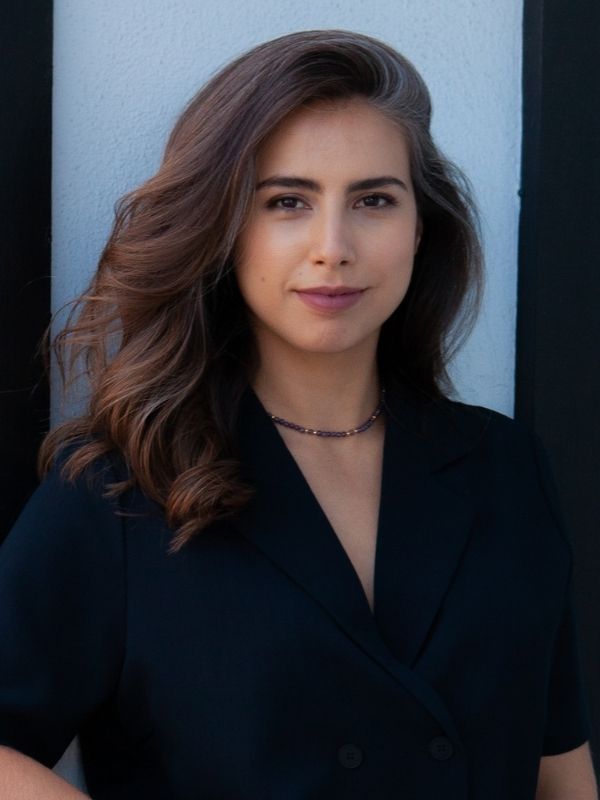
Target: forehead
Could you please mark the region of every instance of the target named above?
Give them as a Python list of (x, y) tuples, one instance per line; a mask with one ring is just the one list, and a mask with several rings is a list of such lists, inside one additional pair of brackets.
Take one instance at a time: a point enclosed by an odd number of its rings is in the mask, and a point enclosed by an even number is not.
[(264, 142), (257, 156), (259, 178), (269, 177), (266, 173), (288, 169), (303, 174), (308, 173), (310, 165), (329, 170), (339, 166), (356, 171), (373, 170), (385, 173), (394, 168), (405, 172), (408, 168), (408, 148), (405, 135), (399, 126), (365, 100), (359, 98), (341, 101), (318, 102), (296, 110), (284, 118)]

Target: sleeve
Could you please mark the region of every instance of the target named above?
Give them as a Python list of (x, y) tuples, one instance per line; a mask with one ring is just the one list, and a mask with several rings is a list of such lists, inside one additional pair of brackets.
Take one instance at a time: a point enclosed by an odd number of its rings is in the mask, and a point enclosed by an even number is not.
[(572, 750), (589, 740), (591, 735), (591, 727), (587, 695), (585, 689), (579, 647), (577, 626), (572, 594), (569, 590), (563, 618), (556, 637), (548, 690), (547, 708), (543, 742), (542, 755), (554, 755)]
[(29, 500), (0, 548), (0, 743), (22, 752), (52, 768), (83, 723), (114, 691), (120, 672), (124, 648), (124, 561), (121, 517), (116, 514), (118, 502), (102, 498), (101, 486), (89, 486), (86, 474), (71, 484), (63, 481), (56, 464)]
[(547, 453), (539, 437), (534, 434), (534, 449), (541, 480), (549, 506), (570, 550), (570, 570), (562, 618), (556, 633), (549, 677), (542, 755), (555, 755), (574, 749), (589, 740), (591, 735), (591, 725), (589, 707), (582, 666), (579, 636), (573, 592), (573, 548), (569, 532), (564, 522), (557, 489)]

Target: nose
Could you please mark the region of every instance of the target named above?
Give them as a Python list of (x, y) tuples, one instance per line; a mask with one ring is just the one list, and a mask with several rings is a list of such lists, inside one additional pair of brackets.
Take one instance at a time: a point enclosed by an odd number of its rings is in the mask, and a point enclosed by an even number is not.
[(348, 222), (344, 218), (344, 211), (329, 209), (315, 216), (310, 232), (311, 240), (310, 259), (312, 263), (319, 266), (334, 267), (350, 264), (354, 259), (354, 252), (351, 240), (351, 233)]

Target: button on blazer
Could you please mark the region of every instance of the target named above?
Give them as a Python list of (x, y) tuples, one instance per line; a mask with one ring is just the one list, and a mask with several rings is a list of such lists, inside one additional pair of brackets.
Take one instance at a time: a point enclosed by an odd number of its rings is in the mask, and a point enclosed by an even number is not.
[(402, 386), (388, 390), (381, 499), (375, 563), (373, 614), (354, 568), (281, 436), (252, 390), (247, 390), (240, 407), (237, 445), (243, 473), (257, 491), (238, 515), (208, 526), (177, 554), (166, 554), (171, 534), (161, 509), (135, 487), (116, 500), (103, 497), (105, 485), (127, 476), (119, 457), (105, 457), (72, 485), (61, 479), (59, 461), (32, 496), (0, 550), (0, 741), (52, 767), (77, 733), (88, 787), (94, 800), (153, 798), (168, 800), (398, 800), (534, 800), (540, 756), (571, 750), (589, 739), (590, 726), (572, 595), (572, 546), (563, 525), (544, 449), (528, 429), (498, 412), (447, 400), (423, 404)]

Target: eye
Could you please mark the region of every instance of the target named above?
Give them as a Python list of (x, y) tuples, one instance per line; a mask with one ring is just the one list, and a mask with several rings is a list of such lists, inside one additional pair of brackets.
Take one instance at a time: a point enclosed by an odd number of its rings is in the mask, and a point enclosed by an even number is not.
[[(271, 198), (266, 204), (266, 209), (275, 209), (292, 212), (300, 210), (304, 207), (304, 201), (297, 197), (289, 195)], [(385, 194), (375, 193), (363, 197), (358, 202), (365, 202), (365, 207), (371, 209), (381, 209), (398, 205), (398, 201), (395, 197)], [(298, 207), (299, 203), (303, 205)]]
[(265, 206), (270, 209), (274, 208), (279, 210), (288, 211), (293, 211), (298, 210), (298, 206), (292, 205), (295, 203), (303, 203), (303, 201), (296, 197), (292, 196), (284, 196), (270, 199)]
[[(392, 196), (384, 194), (372, 194), (361, 198), (361, 201), (376, 201), (373, 203), (366, 203), (365, 207), (373, 209), (381, 209), (390, 206), (398, 205), (398, 200)], [(379, 200), (386, 201), (380, 205)]]

